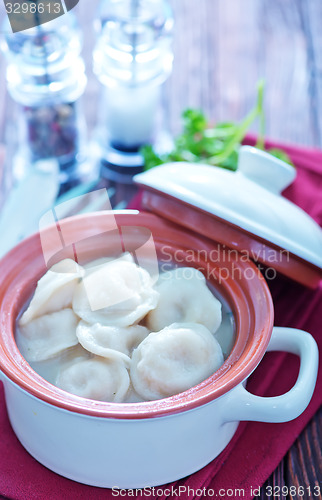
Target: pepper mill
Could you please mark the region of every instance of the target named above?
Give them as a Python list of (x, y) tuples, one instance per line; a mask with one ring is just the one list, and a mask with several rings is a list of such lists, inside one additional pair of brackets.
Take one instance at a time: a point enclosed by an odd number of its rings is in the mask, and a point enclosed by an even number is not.
[(104, 0), (100, 8), (100, 19), (95, 22), (99, 33), (97, 43), (93, 54), (94, 72), (103, 86), (99, 109), (98, 124), (95, 139), (101, 160), (101, 175), (106, 181), (106, 185), (115, 187), (114, 205), (120, 202), (126, 203), (135, 193), (132, 177), (143, 170), (143, 160), (139, 149), (146, 144), (159, 144), (163, 148), (167, 136), (164, 129), (162, 113), (162, 85), (171, 73), (173, 60), (172, 43), (173, 17), (168, 0)]
[(17, 153), (14, 161), (17, 177), (25, 175), (30, 167), (40, 161), (43, 165), (47, 160), (53, 164), (53, 160), (57, 160), (59, 167), (59, 180), (62, 185), (71, 186), (86, 176), (86, 170), (89, 166), (85, 161), (85, 150), (86, 128), (80, 100), (87, 82), (84, 63), (80, 55), (82, 45), (80, 32), (74, 14), (70, 12), (60, 18), (30, 29), (16, 33), (7, 32), (2, 41), (2, 49), (7, 58), (7, 84), (9, 93), (18, 106), (18, 116)]

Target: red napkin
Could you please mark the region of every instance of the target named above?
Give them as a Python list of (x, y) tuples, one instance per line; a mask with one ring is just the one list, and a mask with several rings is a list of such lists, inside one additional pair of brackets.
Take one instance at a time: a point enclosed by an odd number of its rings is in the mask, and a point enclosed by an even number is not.
[[(217, 496), (221, 498), (238, 498), (249, 499), (258, 494), (258, 489), (272, 473), (297, 437), (321, 405), (322, 399), (322, 376), (320, 371), (314, 395), (308, 408), (301, 416), (291, 422), (282, 424), (248, 423), (241, 424), (233, 440), (217, 459), (195, 474), (165, 487), (157, 488), (137, 497), (150, 497), (162, 499), (169, 497), (194, 498)], [(82, 485), (56, 475), (41, 465), (26, 452), (15, 436), (8, 421), (2, 390), (0, 396), (0, 494), (13, 499), (53, 499), (57, 500), (69, 498), (86, 499), (111, 499), (116, 497), (116, 492)], [(322, 353), (322, 330), (321, 323), (322, 301), (322, 284), (315, 292), (279, 276), (270, 286), (275, 306), (275, 325), (301, 328), (311, 333), (317, 341)], [(298, 175), (294, 184), (284, 192), (286, 196), (307, 211), (318, 223), (322, 226), (322, 152), (288, 146), (282, 146), (290, 155), (298, 170)], [(271, 396), (281, 394), (289, 389), (297, 377), (298, 361), (293, 355), (271, 353), (266, 356), (249, 381), (248, 390), (259, 395)], [(122, 498), (133, 498), (133, 492), (122, 491)], [(254, 138), (248, 137), (246, 143), (254, 144)]]

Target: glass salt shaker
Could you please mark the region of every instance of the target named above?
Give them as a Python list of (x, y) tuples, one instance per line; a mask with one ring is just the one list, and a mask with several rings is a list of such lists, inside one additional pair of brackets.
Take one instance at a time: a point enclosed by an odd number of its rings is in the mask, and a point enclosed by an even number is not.
[(57, 160), (59, 167), (61, 184), (70, 186), (76, 183), (86, 174), (85, 150), (86, 129), (85, 120), (79, 103), (87, 82), (84, 63), (80, 55), (82, 45), (80, 32), (75, 17), (71, 12), (61, 17), (40, 26), (16, 33), (7, 33), (2, 41), (2, 49), (7, 58), (7, 83), (9, 94), (18, 105), (18, 122), (17, 153), (14, 165), (18, 177), (25, 176), (30, 165), (42, 162)]
[(159, 145), (159, 150), (167, 148), (169, 140), (165, 128), (162, 113), (162, 85), (171, 73), (173, 60), (172, 44), (173, 16), (168, 0), (103, 0), (99, 11), (100, 19), (96, 20), (96, 28), (99, 34), (96, 46), (93, 53), (94, 71), (103, 86), (95, 140), (98, 147), (98, 154), (101, 159), (101, 175), (106, 181), (106, 185), (114, 187), (116, 194), (112, 204), (129, 201), (136, 191), (132, 181), (134, 175), (143, 170), (143, 160), (139, 149), (146, 144)]

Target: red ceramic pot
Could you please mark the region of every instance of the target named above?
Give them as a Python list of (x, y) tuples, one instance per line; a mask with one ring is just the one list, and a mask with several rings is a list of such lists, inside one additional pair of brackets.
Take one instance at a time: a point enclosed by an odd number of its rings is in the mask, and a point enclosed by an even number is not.
[[(132, 211), (118, 213), (104, 212), (62, 220), (60, 225), (48, 228), (42, 234), (42, 247), (39, 234), (32, 236), (13, 249), (0, 263), (0, 363), (10, 421), (16, 434), (23, 445), (38, 461), (59, 474), (83, 483), (104, 487), (132, 488), (164, 484), (192, 473), (207, 464), (223, 450), (234, 434), (240, 420), (254, 420), (272, 422), (283, 422), (297, 417), (307, 407), (313, 392), (317, 375), (318, 353), (314, 339), (305, 332), (287, 329), (273, 329), (273, 304), (266, 282), (254, 264), (242, 258), (237, 252), (228, 259), (226, 250), (213, 242), (154, 215)], [(80, 263), (104, 256), (127, 251), (143, 253), (154, 247), (161, 263), (170, 256), (174, 265), (192, 266), (202, 270), (212, 285), (229, 305), (235, 318), (236, 340), (231, 353), (219, 370), (206, 380), (183, 393), (158, 401), (128, 404), (108, 403), (89, 400), (64, 392), (41, 378), (22, 357), (15, 343), (16, 320), (34, 291), (37, 281), (47, 271), (44, 256), (50, 265), (66, 257), (76, 255)], [(275, 398), (262, 398), (249, 394), (245, 388), (247, 379), (257, 366), (267, 350), (281, 350), (297, 354), (302, 358), (298, 381), (288, 393)]]

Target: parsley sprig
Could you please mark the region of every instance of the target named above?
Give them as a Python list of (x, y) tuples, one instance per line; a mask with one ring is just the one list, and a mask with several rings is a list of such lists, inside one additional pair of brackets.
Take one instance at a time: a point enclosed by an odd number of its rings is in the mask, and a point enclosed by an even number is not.
[[(265, 132), (265, 119), (263, 103), (264, 99), (264, 90), (265, 84), (263, 80), (260, 80), (257, 88), (257, 98), (255, 106), (247, 115), (241, 123), (227, 122), (218, 123), (213, 127), (209, 127), (208, 121), (203, 112), (199, 110), (188, 109), (183, 112), (183, 132), (179, 136), (175, 138), (173, 151), (159, 156), (151, 145), (144, 146), (141, 151), (144, 159), (146, 170), (168, 162), (184, 161), (200, 163), (206, 163), (235, 171), (238, 167), (238, 157), (240, 145), (251, 125), (257, 119), (259, 119), (260, 128), (258, 140), (256, 146), (260, 149), (265, 150), (264, 138)], [(291, 161), (284, 151), (275, 148), (268, 151), (273, 155), (291, 164)]]

